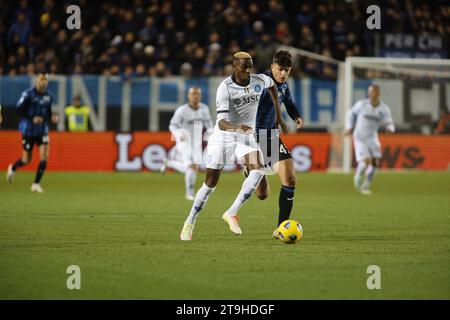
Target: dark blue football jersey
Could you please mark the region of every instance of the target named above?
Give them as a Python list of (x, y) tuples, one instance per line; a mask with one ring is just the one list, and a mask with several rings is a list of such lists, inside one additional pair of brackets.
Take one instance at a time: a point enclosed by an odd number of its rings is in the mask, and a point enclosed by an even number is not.
[[(275, 128), (275, 124), (276, 118), (275, 109), (268, 89), (264, 89), (259, 101), (257, 114), (256, 121), (256, 129), (271, 129)], [(272, 78), (277, 85), (278, 93), (278, 97), (280, 106), (283, 102), (289, 115), (293, 120), (300, 116), (295, 104), (292, 98), (287, 82), (280, 84), (276, 82), (271, 72), (266, 72), (265, 74)]]
[[(38, 93), (37, 89), (34, 87), (23, 91), (23, 92), (16, 106), (21, 119), (19, 123), (19, 131), (26, 137), (34, 137), (48, 135), (49, 125), (52, 113), (51, 108), (53, 97), (49, 91), (45, 91), (44, 93)], [(44, 117), (44, 122), (41, 124), (33, 124), (32, 119), (36, 116)]]

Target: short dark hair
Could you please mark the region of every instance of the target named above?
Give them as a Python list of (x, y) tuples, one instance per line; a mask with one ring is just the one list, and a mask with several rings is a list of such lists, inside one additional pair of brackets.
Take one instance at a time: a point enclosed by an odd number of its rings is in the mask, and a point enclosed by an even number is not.
[(292, 55), (289, 51), (285, 50), (281, 50), (277, 52), (276, 53), (273, 59), (273, 63), (276, 64), (280, 65), (282, 67), (291, 68), (293, 64), (293, 59)]

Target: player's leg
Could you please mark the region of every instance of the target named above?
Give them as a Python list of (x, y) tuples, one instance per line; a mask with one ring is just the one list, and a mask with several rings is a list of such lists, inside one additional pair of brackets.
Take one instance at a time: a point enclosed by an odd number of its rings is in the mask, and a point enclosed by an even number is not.
[(192, 206), (189, 214), (184, 224), (182, 231), (180, 235), (180, 239), (184, 241), (188, 241), (192, 239), (192, 235), (197, 217), (200, 212), (203, 208), (208, 200), (210, 195), (215, 191), (215, 188), (219, 180), (220, 176), (221, 169), (206, 168), (206, 174), (205, 181), (202, 186), (197, 192)]
[(266, 176), (264, 176), (258, 186), (255, 192), (256, 197), (261, 200), (264, 200), (268, 198), (270, 191), (270, 184), (269, 186), (268, 180)]
[[(184, 162), (175, 160), (166, 160), (164, 165), (165, 165), (165, 167), (163, 166), (160, 170), (164, 173), (167, 167), (172, 168), (176, 170), (181, 173), (186, 173), (188, 169), (188, 167)], [(162, 169), (163, 168), (165, 169)]]
[(355, 140), (354, 142), (355, 152), (355, 157), (357, 162), (357, 166), (355, 172), (354, 178), (353, 179), (355, 191), (356, 190), (361, 192), (361, 188), (366, 170), (369, 165), (372, 161), (370, 152), (367, 143)]
[[(184, 224), (183, 229), (180, 235), (180, 239), (186, 241), (191, 240), (194, 227), (198, 215), (205, 205), (208, 200), (210, 195), (214, 192), (220, 177), (220, 173), (224, 166), (230, 159), (234, 145), (230, 144), (215, 143), (211, 137), (207, 149), (206, 174), (204, 183), (197, 192), (189, 214)], [(226, 158), (223, 158), (224, 154)]]
[(370, 187), (374, 177), (377, 169), (380, 165), (381, 159), (379, 158), (373, 158), (367, 169), (365, 174), (365, 178), (361, 191), (361, 193), (367, 195), (371, 194)]
[(160, 168), (160, 172), (164, 174), (166, 171), (168, 167), (176, 170), (181, 173), (185, 174), (188, 168), (188, 166), (184, 161), (186, 152), (188, 147), (187, 145), (180, 142), (176, 144), (175, 155), (174, 159), (164, 159), (163, 164)]
[(185, 175), (186, 199), (193, 201), (195, 198), (195, 187), (196, 179), (200, 164), (203, 163), (203, 152), (201, 144), (198, 144), (188, 149), (189, 153), (190, 154), (186, 153), (184, 160), (187, 166), (187, 169)]
[(39, 145), (39, 147), (40, 161), (37, 169), (35, 177), (34, 182), (32, 185), (31, 190), (32, 192), (43, 193), (44, 191), (41, 186), (40, 183), (46, 169), (49, 152), (49, 147), (48, 143), (44, 142)]
[(368, 195), (371, 194), (370, 187), (377, 169), (380, 165), (381, 159), (381, 146), (379, 141), (373, 141), (373, 142), (369, 144), (369, 150), (372, 156), (366, 170), (365, 175), (365, 179), (361, 190), (362, 194)]
[(186, 193), (185, 195), (186, 199), (193, 201), (195, 198), (195, 185), (198, 169), (198, 165), (192, 164), (190, 164), (187, 169), (185, 175), (185, 183)]
[(279, 195), (279, 205), (278, 226), (284, 221), (289, 219), (292, 211), (295, 191), (297, 179), (296, 177), (294, 163), (292, 158), (288, 158), (280, 161), (275, 164), (274, 168), (278, 175), (282, 184)]
[(237, 215), (239, 210), (251, 196), (256, 190), (259, 184), (262, 180), (264, 178), (265, 172), (264, 172), (259, 150), (254, 149), (250, 152), (245, 154), (243, 158), (246, 166), (249, 171), (249, 175), (244, 181), (242, 185), (241, 189), (231, 207), (224, 213), (223, 218), (229, 225), (230, 229), (234, 234), (238, 235), (243, 234), (238, 224), (239, 219)]
[(31, 161), (32, 157), (32, 151), (34, 143), (33, 139), (29, 138), (23, 137), (22, 141), (23, 149), (21, 158), (17, 160), (14, 164), (10, 164), (8, 167), (7, 174), (7, 181), (11, 183), (12, 183), (16, 170), (21, 167), (26, 165)]
[(280, 189), (279, 198), (279, 205), (278, 226), (284, 221), (289, 219), (292, 210), (295, 190), (297, 180), (295, 170), (294, 163), (290, 152), (283, 142), (278, 137), (278, 147), (279, 151), (278, 154), (274, 154), (279, 157), (272, 160), (274, 170), (278, 175), (280, 179), (282, 185)]
[[(260, 149), (262, 156), (263, 163), (269, 168), (272, 160), (271, 155), (271, 134), (270, 130), (260, 129), (256, 136), (258, 145)], [(261, 200), (264, 200), (268, 198), (270, 190), (270, 186), (268, 180), (266, 176), (264, 176), (257, 188), (255, 192), (256, 197)], [(245, 176), (248, 177), (249, 171), (245, 165), (244, 165), (242, 170)]]

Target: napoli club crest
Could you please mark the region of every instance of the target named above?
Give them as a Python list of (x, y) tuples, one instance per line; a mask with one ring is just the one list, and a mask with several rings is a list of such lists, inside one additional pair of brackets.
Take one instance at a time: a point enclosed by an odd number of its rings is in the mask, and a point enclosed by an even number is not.
[(261, 86), (259, 85), (257, 85), (254, 87), (254, 91), (257, 93), (259, 93), (261, 90)]

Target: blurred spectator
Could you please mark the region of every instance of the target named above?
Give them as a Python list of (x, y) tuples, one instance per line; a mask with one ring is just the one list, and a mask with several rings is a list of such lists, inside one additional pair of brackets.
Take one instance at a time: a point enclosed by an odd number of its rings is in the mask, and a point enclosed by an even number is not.
[(450, 114), (447, 110), (441, 109), (440, 111), (440, 115), (435, 131), (436, 134), (442, 134), (446, 133), (446, 134), (450, 133)]
[[(15, 2), (3, 0), (0, 15), (0, 73), (9, 75), (26, 74), (40, 66), (61, 73), (119, 75), (126, 77), (149, 75), (163, 76), (180, 74), (193, 76), (222, 75), (229, 71), (230, 55), (243, 49), (255, 55), (255, 71), (267, 71), (277, 44), (284, 44), (319, 53), (325, 51), (333, 58), (343, 60), (347, 54), (357, 56), (371, 54), (374, 49), (369, 33), (365, 33), (366, 0), (329, 1), (255, 0), (167, 1), (147, 0), (119, 1), (78, 1), (83, 17), (82, 30), (67, 30), (64, 26), (68, 1), (44, 0), (20, 0)], [(387, 0), (383, 2), (382, 32), (396, 32), (418, 34), (428, 33), (442, 35), (449, 44), (450, 24), (450, 7), (446, 1), (408, 0), (403, 1)], [(318, 75), (329, 79), (335, 73), (333, 67), (301, 58), (292, 75), (303, 76)]]
[(81, 104), (81, 99), (78, 95), (73, 97), (72, 105), (66, 106), (65, 113), (67, 121), (67, 127), (70, 132), (85, 132), (89, 130), (89, 119), (90, 107)]
[(8, 33), (8, 45), (11, 49), (21, 45), (28, 45), (28, 39), (31, 33), (31, 29), (26, 17), (24, 13), (18, 13), (16, 20), (11, 26)]

